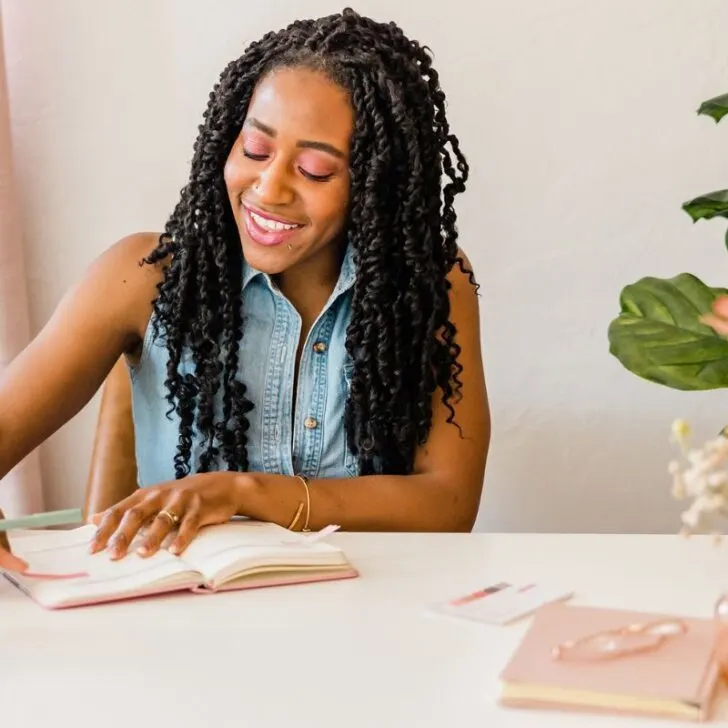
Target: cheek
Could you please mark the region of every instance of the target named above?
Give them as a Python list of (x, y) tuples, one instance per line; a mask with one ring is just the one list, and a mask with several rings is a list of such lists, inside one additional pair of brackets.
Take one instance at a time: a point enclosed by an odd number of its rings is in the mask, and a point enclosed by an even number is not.
[(246, 184), (246, 180), (247, 174), (240, 158), (233, 153), (228, 158), (225, 164), (223, 172), (224, 180), (227, 188), (230, 193), (237, 191)]
[(316, 208), (317, 217), (320, 223), (328, 228), (339, 230), (344, 225), (347, 216), (349, 197), (348, 180), (346, 183), (334, 186), (327, 190), (325, 195), (323, 193), (317, 201)]

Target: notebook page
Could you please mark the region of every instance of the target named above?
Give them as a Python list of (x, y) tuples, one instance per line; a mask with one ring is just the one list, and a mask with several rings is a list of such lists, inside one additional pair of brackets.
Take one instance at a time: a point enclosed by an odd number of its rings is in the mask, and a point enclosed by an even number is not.
[(59, 574), (86, 572), (88, 576), (57, 580), (24, 577), (13, 572), (11, 580), (37, 600), (50, 607), (64, 603), (127, 595), (161, 583), (196, 583), (200, 577), (193, 578), (190, 567), (167, 551), (162, 549), (151, 557), (143, 558), (131, 551), (122, 559), (112, 561), (106, 552), (89, 554), (89, 544), (96, 530), (94, 526), (86, 526), (69, 531), (55, 531), (13, 541), (12, 546), (17, 555), (27, 561), (32, 572)]
[(257, 566), (293, 566), (346, 565), (347, 561), (341, 549), (326, 543), (320, 542), (308, 545), (300, 545), (295, 542), (297, 535), (276, 524), (252, 521), (238, 521), (203, 528), (181, 556), (184, 561), (203, 575), (208, 582), (217, 581), (223, 573), (227, 575), (231, 568), (236, 571)]

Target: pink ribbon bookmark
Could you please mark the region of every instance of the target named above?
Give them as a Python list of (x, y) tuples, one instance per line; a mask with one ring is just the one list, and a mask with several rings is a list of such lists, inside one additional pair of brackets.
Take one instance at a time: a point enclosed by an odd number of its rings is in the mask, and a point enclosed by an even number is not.
[(19, 571), (11, 570), (15, 573), (25, 578), (30, 578), (48, 580), (60, 580), (87, 577), (90, 575), (85, 572), (62, 574), (56, 574), (25, 571)]

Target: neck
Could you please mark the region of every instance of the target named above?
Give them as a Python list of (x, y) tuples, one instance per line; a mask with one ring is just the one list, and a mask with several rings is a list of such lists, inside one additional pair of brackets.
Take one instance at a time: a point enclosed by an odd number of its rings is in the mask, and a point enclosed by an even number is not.
[(344, 247), (339, 245), (331, 245), (310, 258), (302, 260), (276, 276), (274, 281), (280, 290), (304, 319), (314, 319), (324, 306), (334, 289), (339, 277), (344, 254)]

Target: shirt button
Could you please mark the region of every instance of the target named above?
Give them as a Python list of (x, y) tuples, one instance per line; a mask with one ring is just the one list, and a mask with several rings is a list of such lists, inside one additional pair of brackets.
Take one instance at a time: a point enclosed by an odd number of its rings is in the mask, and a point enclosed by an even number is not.
[(322, 353), (326, 351), (326, 344), (321, 341), (314, 343), (313, 348), (314, 352), (318, 353)]
[(317, 428), (318, 424), (318, 423), (317, 419), (309, 417), (304, 422), (304, 427), (307, 429), (311, 430)]

